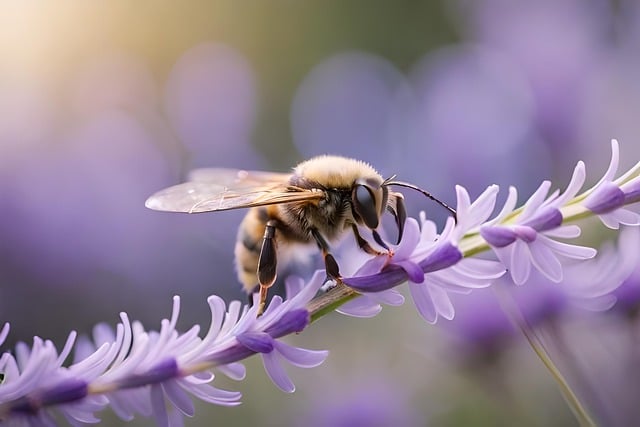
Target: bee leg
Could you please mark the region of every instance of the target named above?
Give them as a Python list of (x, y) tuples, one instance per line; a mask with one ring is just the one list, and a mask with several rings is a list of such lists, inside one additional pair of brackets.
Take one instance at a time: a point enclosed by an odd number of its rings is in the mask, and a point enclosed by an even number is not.
[(383, 247), (383, 248), (387, 250), (387, 254), (392, 255), (393, 255), (393, 252), (389, 247), (384, 241), (376, 230), (372, 230), (372, 234), (376, 243)]
[(248, 304), (251, 308), (253, 306), (254, 302), (253, 294), (259, 290), (260, 286), (261, 285), (256, 285), (254, 289), (249, 293), (247, 295)]
[(277, 257), (275, 237), (276, 226), (274, 220), (269, 220), (266, 225), (259, 257), (257, 271), (258, 281), (260, 286), (259, 295), (259, 301), (258, 316), (262, 314), (265, 308), (268, 288), (272, 286), (275, 281), (276, 277)]
[(399, 244), (401, 240), (403, 235), (404, 226), (407, 217), (406, 210), (404, 202), (404, 198), (401, 193), (391, 192), (389, 195), (387, 206), (387, 210), (392, 214), (395, 220), (398, 231), (397, 244)]
[(312, 229), (312, 234), (319, 248), (321, 249), (324, 260), (326, 273), (328, 277), (334, 280), (339, 283), (341, 280), (341, 276), (339, 271), (339, 267), (337, 262), (333, 256), (329, 251), (329, 246), (324, 238), (316, 229)]
[(373, 248), (360, 234), (356, 225), (355, 224), (351, 226), (357, 242), (360, 249), (367, 253), (371, 255), (381, 255), (385, 253), (380, 251)]

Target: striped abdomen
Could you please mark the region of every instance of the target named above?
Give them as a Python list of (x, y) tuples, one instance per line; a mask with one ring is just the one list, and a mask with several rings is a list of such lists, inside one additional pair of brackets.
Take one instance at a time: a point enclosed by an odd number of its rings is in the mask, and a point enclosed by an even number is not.
[[(293, 243), (310, 243), (310, 237), (301, 224), (296, 219), (291, 217), (290, 210), (283, 205), (269, 205), (249, 209), (239, 227), (234, 253), (238, 278), (247, 294), (253, 292), (258, 284), (257, 274), (258, 264), (266, 223), (270, 220), (275, 220), (277, 223), (275, 235), (276, 245), (279, 257), (283, 258), (279, 264), (286, 265), (286, 247)], [(282, 217), (287, 216), (287, 221)]]

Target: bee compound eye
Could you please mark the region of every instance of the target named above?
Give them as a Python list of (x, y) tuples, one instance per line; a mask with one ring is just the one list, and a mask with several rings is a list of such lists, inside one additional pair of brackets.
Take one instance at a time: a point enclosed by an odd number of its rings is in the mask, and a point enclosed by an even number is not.
[(378, 227), (379, 217), (376, 207), (375, 197), (369, 188), (364, 185), (356, 185), (353, 191), (353, 202), (355, 211), (360, 217), (368, 228), (375, 229)]

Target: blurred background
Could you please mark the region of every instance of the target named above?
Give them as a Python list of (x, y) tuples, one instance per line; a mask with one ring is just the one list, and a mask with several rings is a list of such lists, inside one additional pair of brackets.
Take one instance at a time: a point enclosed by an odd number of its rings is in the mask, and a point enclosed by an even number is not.
[[(146, 211), (144, 199), (159, 189), (182, 181), (192, 167), (215, 166), (285, 171), (310, 156), (329, 152), (370, 161), (381, 173), (420, 185), (450, 204), (455, 204), (455, 184), (464, 185), (474, 198), (493, 182), (505, 189), (515, 184), (523, 202), (545, 178), (564, 188), (578, 159), (586, 161), (589, 185), (602, 176), (610, 158), (610, 138), (619, 138), (624, 169), (640, 159), (640, 6), (635, 0), (449, 1), (280, 1), (104, 2), (0, 2), (0, 322), (10, 321), (13, 330), (4, 348), (37, 335), (62, 343), (71, 329), (87, 335), (97, 322), (117, 323), (120, 310), (154, 330), (170, 312), (172, 294), (182, 297), (181, 328), (209, 324), (206, 297), (214, 292), (228, 300), (244, 298), (233, 271), (233, 243), (243, 211), (193, 216)], [(291, 372), (299, 390), (292, 396), (282, 394), (267, 379), (257, 358), (248, 361), (248, 380), (226, 386), (244, 392), (244, 404), (236, 409), (199, 405), (191, 425), (366, 425), (571, 425), (574, 420), (549, 376), (503, 314), (490, 289), (456, 299), (457, 318), (431, 326), (419, 319), (409, 302), (368, 321), (329, 315), (292, 341), (305, 347), (332, 350), (328, 361), (318, 369)], [(637, 382), (627, 376), (640, 364), (636, 316), (640, 276), (624, 285), (618, 306), (597, 315), (573, 312), (552, 290), (538, 295), (534, 285), (524, 299), (536, 321), (556, 338), (555, 353), (579, 393), (605, 425), (622, 425), (637, 417)], [(423, 198), (406, 194), (412, 216), (423, 210), (440, 224), (446, 212)], [(595, 244), (613, 236), (590, 232), (585, 241)], [(122, 423), (105, 412), (107, 423)], [(143, 418), (130, 425), (150, 424)]]

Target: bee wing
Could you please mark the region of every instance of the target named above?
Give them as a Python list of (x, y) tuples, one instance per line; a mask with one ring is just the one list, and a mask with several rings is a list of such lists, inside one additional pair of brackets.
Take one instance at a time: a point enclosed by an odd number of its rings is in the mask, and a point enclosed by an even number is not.
[(319, 199), (323, 197), (323, 191), (302, 189), (288, 186), (289, 174), (241, 171), (233, 169), (200, 169), (193, 172), (190, 176), (192, 181), (170, 187), (160, 191), (151, 196), (145, 203), (146, 207), (156, 210), (176, 212), (195, 213), (226, 210), (273, 204)]
[(236, 189), (248, 187), (258, 187), (268, 184), (279, 183), (283, 184), (288, 182), (292, 174), (258, 171), (253, 171), (224, 168), (199, 168), (191, 171), (188, 176), (188, 181), (208, 183), (216, 184), (224, 187), (228, 187)]

